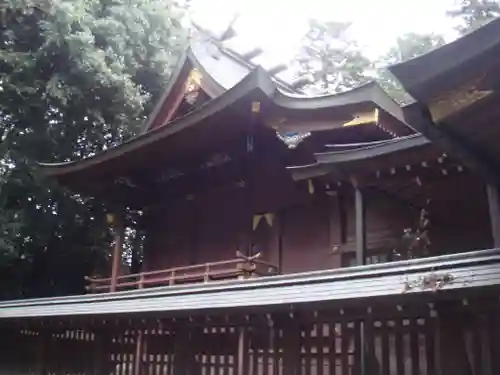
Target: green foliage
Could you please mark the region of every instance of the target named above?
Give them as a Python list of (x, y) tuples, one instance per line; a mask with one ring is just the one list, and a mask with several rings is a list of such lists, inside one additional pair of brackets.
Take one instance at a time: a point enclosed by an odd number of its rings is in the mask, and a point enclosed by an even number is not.
[(378, 61), (370, 61), (362, 52), (354, 41), (345, 37), (345, 31), (349, 25), (341, 23), (311, 21), (309, 30), (303, 41), (300, 52), (297, 57), (298, 75), (310, 77), (309, 83), (305, 87), (305, 91), (312, 94), (323, 93), (332, 93), (347, 91), (371, 80), (376, 79), (392, 98), (403, 104), (407, 103), (411, 98), (388, 71), (386, 67), (418, 56), (444, 44), (444, 40), (442, 36), (434, 34), (420, 34), (410, 33), (397, 38), (395, 45), (388, 50)]
[(298, 75), (310, 77), (310, 83), (304, 90), (314, 93), (331, 93), (347, 91), (371, 79), (367, 73), (371, 67), (371, 62), (362, 53), (360, 49), (354, 41), (345, 37), (345, 30), (350, 25), (342, 23), (311, 21), (308, 32), (303, 40), (301, 48), (296, 60), (298, 64)]
[(472, 31), (482, 26), (500, 16), (500, 5), (498, 0), (460, 0), (455, 9), (449, 11), (447, 15), (459, 21), (457, 29), (462, 35)]
[(38, 174), (36, 161), (69, 161), (91, 155), (118, 143), (135, 134), (160, 93), (186, 43), (186, 36), (180, 24), (182, 15), (172, 3), (166, 0), (48, 0), (31, 4), (25, 0), (9, 0), (0, 12), (0, 134), (2, 141), (0, 148), (0, 297), (32, 296), (81, 292), (85, 276), (106, 262), (109, 246), (108, 229), (104, 219), (105, 207), (91, 199), (85, 199), (63, 190)]

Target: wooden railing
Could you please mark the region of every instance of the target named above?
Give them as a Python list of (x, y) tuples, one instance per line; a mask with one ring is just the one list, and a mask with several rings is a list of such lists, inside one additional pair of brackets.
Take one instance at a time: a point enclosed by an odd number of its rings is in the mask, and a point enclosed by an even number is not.
[[(237, 252), (236, 258), (224, 261), (210, 262), (193, 265), (176, 267), (165, 269), (118, 276), (116, 283), (116, 291), (120, 290), (139, 289), (149, 287), (204, 282), (208, 282), (213, 280), (242, 279), (254, 277), (274, 275), (278, 274), (278, 267), (261, 259), (261, 253), (249, 257)], [(85, 278), (89, 283), (87, 290), (91, 292), (107, 292), (112, 291), (112, 278), (105, 278), (87, 277)]]

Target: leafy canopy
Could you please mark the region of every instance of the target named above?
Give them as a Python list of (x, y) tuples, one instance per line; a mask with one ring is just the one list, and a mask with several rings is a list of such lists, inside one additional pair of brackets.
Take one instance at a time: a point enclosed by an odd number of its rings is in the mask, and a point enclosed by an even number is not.
[(82, 292), (84, 275), (92, 273), (97, 266), (105, 263), (109, 245), (108, 230), (104, 217), (105, 208), (97, 202), (71, 194), (38, 174), (36, 161), (69, 161), (91, 155), (118, 143), (137, 133), (145, 117), (151, 110), (187, 42), (186, 34), (181, 25), (182, 14), (175, 4), (167, 0), (48, 0), (31, 3), (25, 0), (8, 0), (0, 11), (0, 134), (2, 141), (0, 148), (0, 296), (11, 297)]
[(480, 27), (483, 26), (494, 19), (500, 16), (500, 4), (498, 0), (459, 0), (454, 9), (448, 11), (448, 15), (458, 21), (457, 30), (463, 35), (475, 30)]
[(350, 24), (334, 22), (322, 22), (313, 19), (309, 25), (309, 29), (303, 40), (300, 50), (296, 58), (298, 75), (309, 77), (309, 83), (303, 88), (312, 94), (324, 93), (336, 93), (346, 91), (369, 81), (370, 77), (367, 73), (372, 65), (369, 59), (365, 57), (356, 42), (346, 36), (345, 32)]

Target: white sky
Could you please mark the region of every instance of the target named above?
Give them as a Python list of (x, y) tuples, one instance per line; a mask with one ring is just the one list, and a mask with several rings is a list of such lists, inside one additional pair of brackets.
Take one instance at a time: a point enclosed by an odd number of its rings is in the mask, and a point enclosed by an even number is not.
[(454, 0), (192, 0), (193, 19), (202, 26), (215, 32), (223, 31), (233, 18), (235, 13), (239, 12), (240, 16), (235, 26), (238, 36), (239, 47), (246, 50), (259, 45), (268, 53), (272, 53), (278, 59), (284, 62), (291, 58), (298, 43), (307, 28), (307, 21), (311, 18), (336, 21), (349, 21), (353, 23), (348, 34), (356, 39), (369, 56), (376, 56), (385, 52), (392, 44), (397, 36), (409, 32), (427, 33), (432, 32), (444, 34), (450, 38), (453, 37), (451, 20), (445, 14), (454, 5)]

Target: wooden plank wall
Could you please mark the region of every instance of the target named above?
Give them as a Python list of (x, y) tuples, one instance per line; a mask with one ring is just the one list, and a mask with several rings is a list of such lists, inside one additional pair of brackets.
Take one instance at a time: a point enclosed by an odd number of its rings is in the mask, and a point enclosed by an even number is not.
[[(166, 375), (189, 374), (212, 375), (398, 375), (452, 375), (447, 363), (459, 363), (464, 374), (494, 375), (500, 373), (500, 360), (497, 349), (500, 338), (500, 328), (497, 307), (477, 310), (477, 304), (468, 302), (441, 312), (440, 306), (412, 308), (393, 306), (381, 308), (370, 307), (366, 310), (307, 310), (290, 313), (280, 312), (247, 315), (201, 316), (182, 319), (147, 319), (95, 321), (87, 326), (81, 321), (78, 328), (70, 321), (43, 323), (31, 321), (28, 328), (20, 321), (18, 326), (1, 326), (2, 348), (0, 355), (0, 374), (49, 374), (83, 375), (98, 374), (121, 375)], [(451, 322), (460, 323), (452, 328), (455, 332), (451, 335), (445, 328)], [(446, 358), (448, 352), (453, 358)]]

